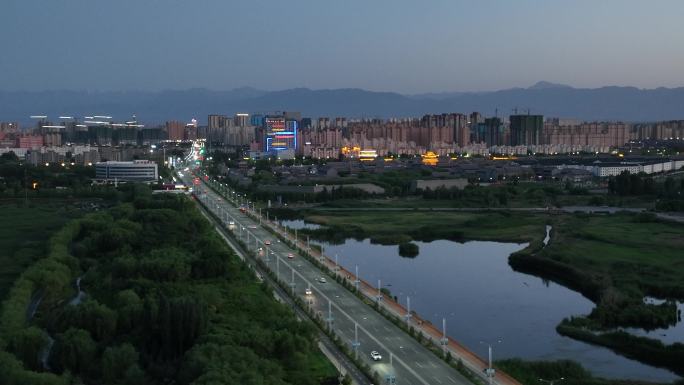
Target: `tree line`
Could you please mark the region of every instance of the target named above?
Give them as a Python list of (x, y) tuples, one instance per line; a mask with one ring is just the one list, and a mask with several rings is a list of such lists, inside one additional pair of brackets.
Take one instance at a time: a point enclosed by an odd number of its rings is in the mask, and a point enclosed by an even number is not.
[[(125, 202), (107, 210), (91, 214), (68, 225), (51, 240), (49, 254), (25, 271), (15, 284), (3, 306), (0, 316), (0, 376), (5, 384), (188, 384), (319, 384), (324, 380), (315, 375), (316, 333), (312, 326), (299, 322), (291, 311), (273, 300), (271, 289), (255, 280), (250, 269), (235, 256), (186, 197), (153, 196), (144, 186), (126, 186)], [(75, 282), (78, 277), (86, 298), (81, 302), (73, 301), (76, 296)], [(40, 297), (35, 316), (27, 318), (27, 309)]]

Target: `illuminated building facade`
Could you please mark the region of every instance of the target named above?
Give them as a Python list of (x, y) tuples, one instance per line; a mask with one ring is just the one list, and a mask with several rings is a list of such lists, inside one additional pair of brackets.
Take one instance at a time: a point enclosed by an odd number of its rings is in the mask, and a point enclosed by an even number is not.
[(439, 159), (438, 155), (431, 151), (426, 152), (428, 153), (422, 155), (422, 163), (427, 166), (435, 166), (439, 163)]
[(362, 161), (366, 162), (373, 161), (377, 158), (378, 155), (376, 150), (366, 149), (367, 150), (363, 150), (359, 151), (359, 160)]
[(286, 151), (294, 153), (297, 149), (298, 121), (294, 120), (289, 120), (281, 116), (269, 116), (264, 119), (264, 151), (278, 155), (281, 152)]

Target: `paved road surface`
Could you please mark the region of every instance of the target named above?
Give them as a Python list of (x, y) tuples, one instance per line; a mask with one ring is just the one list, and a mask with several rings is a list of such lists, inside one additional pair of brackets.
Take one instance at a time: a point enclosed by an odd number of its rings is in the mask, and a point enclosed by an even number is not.
[[(351, 346), (355, 339), (359, 343), (357, 354), (384, 380), (388, 377), (394, 377), (397, 384), (422, 384), (427, 385), (450, 384), (470, 384), (467, 379), (374, 310), (328, 276), (326, 284), (317, 281), (323, 275), (319, 269), (286, 245), (280, 242), (256, 221), (249, 218), (208, 188), (196, 186), (195, 194), (206, 206), (227, 224), (232, 220), (235, 224), (235, 234), (253, 250), (260, 248), (264, 251), (263, 259), (271, 270), (279, 274), (281, 280), (292, 282), (295, 293), (305, 300), (310, 300), (310, 306), (331, 325), (337, 335)], [(383, 356), (381, 361), (371, 361), (370, 354), (374, 349)], [(303, 293), (309, 286), (314, 294), (309, 296)], [(190, 185), (189, 177), (185, 176), (185, 182)], [(293, 259), (288, 258), (288, 254), (293, 254)]]
[[(204, 216), (218, 226), (214, 227), (219, 234), (229, 245), (235, 251), (237, 256), (248, 264), (253, 268), (258, 278), (262, 281), (267, 281), (274, 289), (274, 297), (280, 302), (291, 306), (299, 318), (307, 321), (309, 317), (305, 312), (298, 308), (288, 294), (279, 286), (256, 264), (254, 259), (249, 254), (244, 252), (240, 246), (230, 238), (229, 232), (222, 223), (218, 222), (207, 214)], [(352, 379), (354, 385), (372, 385), (365, 376), (355, 365), (355, 364), (344, 355), (328, 336), (321, 331), (319, 334), (319, 348), (335, 365), (343, 374), (348, 373)], [(202, 207), (203, 214), (206, 209)]]

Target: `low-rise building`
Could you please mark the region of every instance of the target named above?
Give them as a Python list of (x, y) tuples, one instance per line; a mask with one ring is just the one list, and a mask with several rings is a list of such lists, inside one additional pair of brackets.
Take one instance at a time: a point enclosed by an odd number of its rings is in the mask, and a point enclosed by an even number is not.
[(103, 181), (125, 181), (148, 182), (154, 182), (158, 180), (158, 168), (156, 163), (148, 160), (136, 160), (131, 162), (109, 161), (96, 163), (96, 179)]

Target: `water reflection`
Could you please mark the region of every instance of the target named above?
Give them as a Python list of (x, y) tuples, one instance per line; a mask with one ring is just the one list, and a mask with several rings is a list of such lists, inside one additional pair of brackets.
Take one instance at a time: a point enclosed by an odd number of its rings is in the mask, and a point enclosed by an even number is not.
[(669, 381), (679, 378), (669, 371), (648, 366), (620, 356), (607, 349), (586, 344), (557, 334), (554, 327), (567, 316), (588, 314), (593, 307), (593, 303), (575, 292), (549, 281), (513, 271), (508, 264), (508, 256), (527, 245), (495, 242), (469, 242), (462, 244), (450, 241), (416, 242), (420, 250), (419, 257), (412, 259), (399, 257), (397, 246), (384, 246), (351, 239), (340, 245), (323, 244), (327, 255), (338, 254), (340, 264), (352, 272), (358, 264), (360, 277), (369, 282), (385, 281), (393, 294), (405, 305), (406, 295), (411, 296), (411, 307), (435, 324), (440, 326), (442, 317), (446, 317), (449, 334), (482, 356), (486, 353), (479, 341), (503, 338), (505, 342), (495, 347), (494, 358), (518, 357), (534, 360), (571, 359), (579, 362), (599, 376), (656, 381)]
[[(668, 328), (651, 330), (647, 331), (643, 329), (629, 328), (624, 328), (623, 330), (635, 335), (646, 337), (659, 340), (666, 344), (670, 344), (678, 342), (680, 343), (684, 343), (684, 324), (681, 319), (681, 318), (684, 313), (684, 303), (680, 302), (676, 302), (677, 310), (677, 324)], [(644, 302), (658, 305), (664, 303), (665, 300), (649, 297), (644, 298)]]
[(298, 229), (296, 230), (304, 229), (308, 229), (312, 230), (319, 229), (321, 226), (317, 224), (313, 223), (306, 222), (303, 220), (283, 220), (285, 221), (280, 221), (281, 225), (285, 227), (288, 227), (292, 229)]

